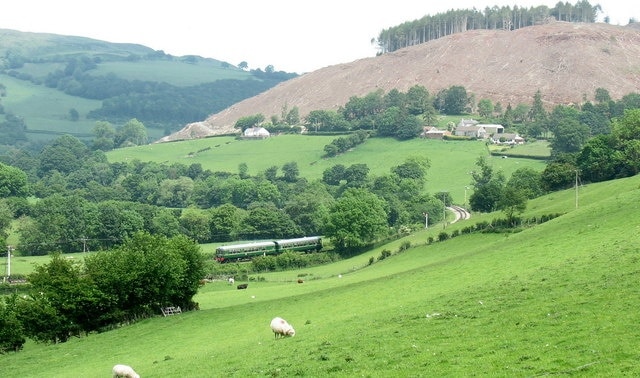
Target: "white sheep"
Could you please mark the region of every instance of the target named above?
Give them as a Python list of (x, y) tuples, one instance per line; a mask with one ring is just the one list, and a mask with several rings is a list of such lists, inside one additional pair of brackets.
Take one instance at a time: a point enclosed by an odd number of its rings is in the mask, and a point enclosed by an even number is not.
[(118, 364), (113, 367), (112, 372), (113, 374), (113, 378), (140, 378), (139, 374), (136, 373), (133, 368), (127, 365)]
[(270, 326), (274, 334), (274, 338), (290, 336), (292, 337), (295, 336), (295, 331), (293, 327), (285, 320), (279, 317), (275, 317), (271, 322)]
[(233, 285), (235, 281), (233, 277), (229, 277), (228, 279), (228, 283), (229, 285)]

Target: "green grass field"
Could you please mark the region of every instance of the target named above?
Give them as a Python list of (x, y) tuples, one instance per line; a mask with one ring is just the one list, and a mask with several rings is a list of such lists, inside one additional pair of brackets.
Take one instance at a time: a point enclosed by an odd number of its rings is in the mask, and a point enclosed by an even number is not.
[(371, 176), (388, 174), (391, 168), (403, 163), (407, 157), (416, 156), (429, 159), (431, 166), (427, 173), (427, 190), (433, 193), (443, 191), (450, 192), (456, 202), (463, 204), (465, 187), (470, 185), (472, 180), (469, 173), (477, 168), (475, 164), (478, 157), (485, 156), (495, 169), (503, 171), (507, 178), (518, 168), (527, 167), (540, 171), (545, 167), (544, 161), (527, 159), (490, 157), (484, 141), (447, 141), (423, 139), (416, 139), (405, 141), (383, 138), (371, 138), (351, 151), (333, 158), (323, 158), (324, 147), (338, 136), (281, 135), (262, 140), (238, 140), (232, 137), (217, 137), (168, 143), (164, 143), (114, 150), (106, 153), (110, 162), (122, 162), (136, 160), (186, 164), (199, 163), (203, 168), (215, 171), (238, 172), (238, 167), (242, 162), (247, 164), (249, 174), (255, 175), (272, 166), (281, 167), (285, 164), (293, 161), (297, 162), (301, 177), (311, 180), (322, 178), (322, 172), (336, 164), (350, 165), (364, 163), (369, 167)]
[[(196, 297), (202, 310), (171, 317), (157, 317), (107, 332), (52, 345), (28, 343), (23, 351), (0, 356), (5, 377), (106, 377), (115, 363), (131, 364), (143, 377), (281, 376), (334, 377), (482, 376), (491, 377), (572, 376), (638, 376), (640, 372), (639, 329), (638, 246), (640, 242), (640, 176), (580, 187), (578, 208), (574, 189), (531, 200), (527, 215), (554, 212), (566, 214), (536, 227), (514, 234), (472, 234), (426, 245), (426, 238), (443, 231), (434, 227), (408, 237), (414, 247), (396, 254), (403, 239), (353, 258), (328, 265), (294, 271), (259, 274), (261, 281), (250, 281), (248, 290), (237, 290), (223, 282), (207, 283)], [(268, 326), (273, 316), (284, 316), (296, 329), (296, 337), (275, 340)], [(369, 257), (377, 257), (383, 247), (394, 252), (391, 257), (367, 267)], [(449, 225), (446, 232), (492, 216), (474, 214), (470, 220)], [(303, 284), (294, 283), (298, 276), (306, 278)]]
[(109, 62), (101, 63), (96, 70), (92, 71), (92, 75), (100, 76), (115, 73), (118, 77), (128, 80), (153, 81), (164, 82), (177, 86), (193, 86), (208, 82), (227, 79), (246, 80), (252, 77), (249, 73), (234, 67), (225, 68), (221, 66), (220, 62), (199, 60), (195, 63), (189, 63), (182, 61), (176, 61), (159, 60), (155, 61), (145, 61), (144, 64), (134, 64), (130, 62)]
[[(3, 104), (6, 110), (23, 117), (29, 131), (38, 130), (45, 130), (60, 133), (74, 133), (91, 134), (96, 120), (87, 120), (85, 117), (88, 112), (101, 106), (101, 102), (97, 100), (90, 100), (72, 97), (54, 89), (41, 86), (7, 76), (3, 76), (2, 81), (10, 95), (3, 99)], [(69, 119), (69, 112), (70, 108), (75, 108), (80, 115), (80, 120), (72, 123)]]
[(512, 146), (490, 145), (490, 151), (495, 152), (512, 157), (525, 157), (529, 156), (534, 157), (538, 157), (544, 159), (548, 159), (550, 156), (550, 146), (548, 141), (541, 140), (539, 141), (528, 142), (522, 145)]

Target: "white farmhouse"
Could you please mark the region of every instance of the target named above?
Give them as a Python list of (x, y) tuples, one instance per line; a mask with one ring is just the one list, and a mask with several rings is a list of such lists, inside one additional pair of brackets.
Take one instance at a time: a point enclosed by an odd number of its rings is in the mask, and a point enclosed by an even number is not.
[(252, 127), (246, 129), (243, 134), (244, 139), (245, 138), (264, 139), (270, 137), (270, 135), (269, 131), (262, 127)]

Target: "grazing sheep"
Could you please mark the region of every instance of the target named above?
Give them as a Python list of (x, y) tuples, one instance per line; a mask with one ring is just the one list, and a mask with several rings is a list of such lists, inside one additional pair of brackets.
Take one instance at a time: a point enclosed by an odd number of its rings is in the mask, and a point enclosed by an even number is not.
[(272, 320), (270, 325), (276, 339), (279, 337), (295, 336), (295, 331), (293, 327), (285, 320), (279, 317), (276, 317)]
[(132, 367), (126, 365), (118, 364), (113, 367), (112, 371), (113, 375), (113, 378), (140, 378), (139, 374), (136, 373)]
[(233, 285), (235, 281), (233, 277), (229, 277), (228, 279), (228, 283), (229, 285)]
[(298, 283), (302, 283), (305, 282), (301, 279), (298, 279), (297, 281)]
[(237, 288), (238, 290), (247, 289), (248, 285), (247, 283), (243, 283), (245, 284), (241, 284), (237, 285)]

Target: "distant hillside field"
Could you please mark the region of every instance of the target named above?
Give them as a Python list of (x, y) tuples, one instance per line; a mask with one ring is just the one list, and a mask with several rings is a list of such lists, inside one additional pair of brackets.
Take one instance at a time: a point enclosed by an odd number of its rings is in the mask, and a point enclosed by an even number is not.
[[(416, 139), (405, 141), (383, 138), (369, 138), (365, 143), (346, 153), (333, 158), (323, 158), (325, 146), (339, 136), (281, 135), (262, 140), (240, 140), (233, 137), (218, 137), (157, 144), (114, 150), (106, 153), (110, 162), (120, 162), (136, 160), (162, 163), (201, 164), (204, 169), (236, 173), (241, 162), (247, 164), (249, 174), (255, 175), (272, 166), (281, 168), (284, 164), (295, 161), (298, 166), (301, 176), (310, 180), (321, 179), (324, 171), (337, 164), (348, 166), (362, 163), (368, 166), (372, 176), (390, 173), (391, 168), (403, 163), (408, 157), (415, 156), (427, 158), (432, 164), (427, 173), (427, 190), (431, 192), (447, 191), (461, 204), (464, 200), (464, 187), (470, 185), (472, 180), (468, 173), (476, 169), (476, 161), (481, 156), (489, 156), (487, 148), (483, 141), (449, 141), (422, 139)], [(517, 168), (530, 167), (539, 171), (543, 170), (545, 165), (544, 161), (527, 159), (488, 157), (495, 170), (502, 170), (508, 178)]]
[[(8, 95), (1, 100), (6, 112), (10, 112), (23, 118), (27, 126), (29, 138), (49, 140), (66, 133), (81, 137), (90, 136), (96, 120), (88, 120), (83, 116), (91, 110), (100, 107), (101, 101), (72, 97), (54, 89), (45, 87), (11, 77), (0, 75), (0, 83), (5, 85)], [(78, 121), (70, 121), (69, 116), (69, 111), (72, 107), (82, 115)]]
[[(137, 44), (113, 43), (75, 36), (67, 36), (43, 33), (31, 33), (0, 29), (0, 80), (1, 104), (5, 114), (12, 114), (23, 120), (26, 125), (26, 137), (31, 141), (49, 140), (65, 133), (84, 139), (91, 137), (96, 121), (107, 120), (117, 127), (134, 118), (147, 125), (149, 140), (158, 140), (167, 133), (177, 130), (189, 122), (198, 121), (243, 99), (254, 96), (275, 85), (297, 75), (280, 72), (247, 71), (226, 62), (192, 55), (177, 57)], [(77, 114), (78, 119), (72, 119), (71, 113)], [(24, 143), (24, 140), (16, 138), (16, 142)], [(5, 117), (0, 113), (0, 123)]]
[(97, 69), (91, 73), (94, 75), (105, 75), (109, 73), (115, 73), (120, 77), (129, 80), (156, 81), (165, 82), (178, 86), (194, 86), (206, 82), (212, 82), (225, 79), (246, 80), (252, 77), (245, 71), (239, 70), (232, 66), (225, 68), (216, 61), (200, 60), (192, 63), (185, 61), (167, 61), (159, 60), (157, 61), (149, 61), (142, 64), (132, 64), (129, 62), (107, 62), (99, 65)]

